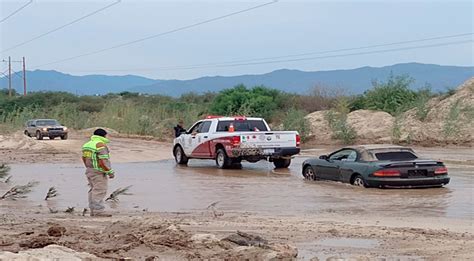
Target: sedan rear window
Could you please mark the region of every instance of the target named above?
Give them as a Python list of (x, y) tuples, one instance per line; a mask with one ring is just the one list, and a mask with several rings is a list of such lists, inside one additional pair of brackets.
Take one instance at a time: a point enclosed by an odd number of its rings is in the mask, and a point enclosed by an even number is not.
[(379, 160), (402, 161), (407, 160), (413, 160), (418, 158), (416, 155), (411, 152), (407, 151), (395, 151), (393, 152), (383, 152), (375, 153), (375, 157)]
[(217, 128), (217, 132), (224, 132), (229, 130), (229, 127), (231, 123), (233, 124), (235, 131), (268, 131), (268, 130), (265, 124), (262, 120), (236, 120), (234, 121), (219, 121), (218, 124)]

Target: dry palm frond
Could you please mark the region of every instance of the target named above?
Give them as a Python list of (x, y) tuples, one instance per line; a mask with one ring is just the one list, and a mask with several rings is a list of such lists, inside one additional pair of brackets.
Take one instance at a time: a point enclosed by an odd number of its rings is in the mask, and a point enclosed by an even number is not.
[(29, 182), (25, 185), (17, 185), (13, 187), (8, 191), (0, 197), (1, 200), (6, 199), (10, 199), (15, 200), (20, 198), (24, 198), (28, 197), (25, 195), (31, 192), (33, 187), (37, 185), (40, 182), (36, 182), (32, 181), (34, 182)]
[(3, 164), (1, 165), (0, 166), (0, 179), (5, 179), (4, 182), (7, 183), (10, 181), (11, 177), (9, 174), (10, 168), (8, 165)]
[(70, 214), (74, 213), (75, 209), (74, 207), (68, 207), (65, 211), (65, 213), (70, 213)]
[(4, 164), (0, 165), (0, 178), (4, 178), (7, 177), (10, 170), (10, 167), (7, 165)]
[(85, 207), (82, 212), (82, 216), (86, 216), (85, 215), (88, 211), (87, 207), (86, 209)]
[(224, 213), (222, 212), (217, 211), (216, 207), (219, 202), (220, 204), (220, 201), (216, 201), (216, 202), (211, 203), (206, 209), (211, 211), (214, 217), (219, 217), (224, 215)]
[(212, 203), (205, 209), (211, 209), (215, 208), (218, 203), (220, 203), (220, 201), (217, 201)]
[(115, 202), (119, 201), (118, 196), (121, 195), (133, 195), (130, 193), (128, 193), (128, 190), (133, 186), (128, 186), (124, 188), (119, 188), (112, 192), (108, 198), (107, 197), (106, 201), (113, 201)]
[(51, 198), (55, 197), (59, 195), (55, 187), (50, 187), (45, 198), (45, 200), (49, 200), (47, 199)]

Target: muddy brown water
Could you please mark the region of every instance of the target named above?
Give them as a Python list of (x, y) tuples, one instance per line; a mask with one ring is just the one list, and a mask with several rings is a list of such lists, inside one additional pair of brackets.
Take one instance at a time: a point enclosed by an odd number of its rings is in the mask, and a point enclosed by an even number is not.
[[(215, 208), (224, 211), (244, 211), (283, 215), (326, 213), (359, 214), (377, 213), (383, 215), (440, 217), (473, 218), (473, 180), (474, 166), (464, 165), (448, 165), (452, 182), (443, 188), (415, 189), (364, 189), (336, 182), (315, 182), (305, 181), (301, 175), (301, 164), (305, 157), (297, 157), (288, 170), (274, 170), (272, 164), (264, 161), (255, 164), (243, 163), (243, 169), (221, 170), (216, 168), (213, 161), (191, 160), (187, 167), (178, 166), (171, 160), (143, 163), (131, 163), (115, 164), (116, 176), (109, 184), (110, 192), (118, 187), (133, 186), (130, 190), (133, 195), (121, 195), (119, 204), (109, 204), (118, 210), (179, 211), (189, 211), (204, 210), (209, 204), (219, 201)], [(0, 212), (10, 207), (24, 207), (42, 205), (61, 210), (67, 207), (74, 207), (79, 210), (87, 206), (87, 185), (83, 167), (76, 164), (40, 164), (18, 165), (13, 164), (11, 174), (13, 184), (24, 184), (32, 180), (41, 182), (26, 199), (15, 201), (5, 200), (0, 202)], [(50, 186), (56, 187), (61, 195), (46, 202), (43, 200)], [(0, 184), (0, 192), (7, 191), (8, 185)]]

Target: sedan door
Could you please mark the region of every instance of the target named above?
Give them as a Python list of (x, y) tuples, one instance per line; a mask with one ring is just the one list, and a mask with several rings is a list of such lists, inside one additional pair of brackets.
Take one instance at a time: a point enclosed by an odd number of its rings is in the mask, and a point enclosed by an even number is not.
[(350, 149), (342, 149), (344, 150), (337, 151), (329, 155), (328, 160), (324, 161), (320, 169), (319, 176), (324, 179), (336, 181), (340, 181), (341, 179), (340, 175), (341, 167), (343, 166), (344, 162), (351, 158), (353, 154), (357, 155), (355, 151)]

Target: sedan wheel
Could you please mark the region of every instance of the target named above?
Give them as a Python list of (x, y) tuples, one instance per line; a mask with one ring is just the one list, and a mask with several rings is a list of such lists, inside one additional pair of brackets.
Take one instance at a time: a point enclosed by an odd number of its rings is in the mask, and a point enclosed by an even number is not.
[(367, 187), (366, 183), (365, 182), (365, 181), (361, 175), (357, 175), (354, 179), (352, 183), (354, 186), (363, 187)]
[(303, 174), (304, 178), (308, 180), (316, 180), (316, 174), (314, 170), (311, 166), (306, 166), (303, 172)]

